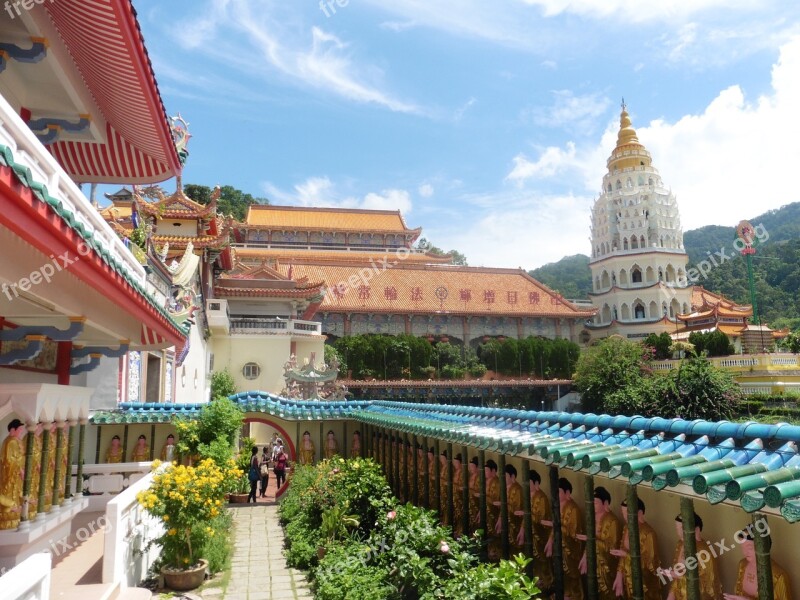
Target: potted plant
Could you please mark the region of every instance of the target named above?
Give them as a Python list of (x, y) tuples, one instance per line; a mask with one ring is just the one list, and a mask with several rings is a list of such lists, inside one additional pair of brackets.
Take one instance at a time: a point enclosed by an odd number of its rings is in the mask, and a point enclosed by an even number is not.
[(241, 451), (236, 459), (236, 467), (241, 474), (233, 480), (230, 492), (230, 503), (246, 503), (249, 495), (250, 485), (249, 476), (250, 461), (252, 457), (251, 448), (255, 445), (255, 441), (251, 438), (244, 438), (241, 442)]
[[(208, 523), (221, 513), (225, 491), (225, 482), (232, 476), (212, 460), (204, 459), (196, 467), (172, 464), (156, 474), (150, 488), (139, 493), (136, 500), (151, 514), (161, 519), (165, 532), (153, 542), (161, 547), (162, 573), (169, 588), (179, 591), (192, 590), (203, 583), (208, 563), (202, 555), (211, 538), (215, 533)], [(232, 475), (239, 476), (238, 470)]]

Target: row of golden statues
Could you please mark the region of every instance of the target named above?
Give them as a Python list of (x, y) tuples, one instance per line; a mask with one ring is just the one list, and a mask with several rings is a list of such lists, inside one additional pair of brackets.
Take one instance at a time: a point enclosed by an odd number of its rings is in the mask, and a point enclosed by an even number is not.
[[(382, 460), (388, 473), (394, 465), (388, 462), (399, 455), (400, 480), (394, 485), (401, 501), (412, 501), (413, 478), (417, 478), (418, 499), (427, 509), (440, 509), (442, 524), (452, 526), (455, 537), (473, 534), (480, 526), (481, 482), (478, 457), (468, 461), (468, 506), (464, 506), (463, 456), (457, 453), (450, 459), (445, 451), (439, 455), (439, 481), (434, 466), (435, 450), (416, 446), (417, 460), (414, 466), (412, 445), (400, 441), (401, 451), (395, 438), (388, 442), (384, 437), (382, 449), (373, 451), (373, 458)], [(626, 501), (621, 503), (621, 518), (613, 512), (611, 494), (603, 487), (596, 487), (594, 491), (597, 585), (600, 600), (633, 598), (633, 579), (630, 554)], [(662, 568), (658, 550), (657, 533), (647, 521), (645, 504), (639, 498), (637, 508), (644, 600), (662, 600), (664, 587), (670, 588), (667, 600), (687, 600), (685, 569), (680, 567), (690, 563), (684, 555), (683, 526), (680, 515), (675, 518), (677, 540), (671, 569)], [(758, 590), (754, 541), (752, 528), (737, 534), (743, 557), (739, 564), (734, 593), (723, 593), (717, 556), (711, 544), (702, 537), (703, 520), (695, 514), (696, 553), (699, 575), (702, 600), (757, 600)], [(565, 478), (559, 478), (558, 486), (562, 539), (563, 582), (565, 599), (584, 600), (584, 577), (588, 572), (584, 513), (572, 497), (572, 484)], [(541, 589), (550, 590), (554, 585), (553, 562), (553, 524), (550, 498), (541, 490), (541, 475), (528, 465), (528, 473), (532, 529), (532, 565)], [(484, 466), (488, 552), (489, 560), (499, 560), (502, 554), (501, 483), (496, 462), (488, 459)], [(505, 473), (508, 543), (511, 555), (525, 551), (523, 488), (517, 480), (518, 472), (514, 465), (505, 465)], [(789, 577), (784, 569), (772, 560), (773, 600), (792, 600)], [(451, 499), (448, 494), (451, 464), (453, 470)], [(469, 531), (464, 530), (464, 510), (468, 512)], [(423, 492), (427, 479), (429, 495), (426, 503)], [(449, 523), (450, 511), (443, 509), (452, 505), (453, 522)]]
[[(58, 427), (56, 423), (49, 425), (50, 440), (47, 464), (43, 464), (43, 437), (44, 425), (40, 422), (31, 433), (19, 419), (13, 419), (7, 426), (8, 434), (0, 448), (0, 530), (14, 529), (18, 527), (26, 504), (24, 494), (27, 435), (33, 435), (33, 442), (30, 479), (30, 491), (27, 498), (27, 519), (32, 520), (37, 514), (39, 507), (39, 494), (42, 476), (45, 477), (43, 510), (48, 513), (54, 504), (60, 504), (64, 499), (66, 486), (68, 433), (66, 427)], [(57, 457), (56, 447), (60, 444), (62, 448), (61, 456)], [(56, 475), (57, 470), (61, 475), (56, 482)]]
[[(304, 431), (298, 447), (298, 463), (302, 465), (313, 465), (316, 459), (316, 447), (312, 439), (309, 431)], [(326, 436), (323, 447), (323, 459), (329, 459), (340, 454), (339, 449), (339, 443), (334, 432), (329, 430)], [(355, 431), (353, 434), (349, 452), (350, 458), (356, 458), (361, 456), (361, 437), (359, 431)]]
[[(131, 452), (130, 462), (146, 462), (151, 460), (150, 446), (145, 435), (139, 435), (136, 444)], [(105, 455), (105, 463), (120, 463), (124, 462), (124, 450), (122, 446), (122, 442), (119, 435), (114, 435), (111, 440)], [(159, 456), (162, 461), (170, 462), (178, 457), (175, 442), (175, 438), (173, 434), (169, 434)]]

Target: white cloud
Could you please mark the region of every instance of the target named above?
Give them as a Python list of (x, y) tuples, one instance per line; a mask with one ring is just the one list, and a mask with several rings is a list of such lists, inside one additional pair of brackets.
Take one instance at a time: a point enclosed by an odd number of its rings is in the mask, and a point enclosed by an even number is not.
[(412, 28), (416, 26), (416, 22), (412, 20), (406, 21), (387, 21), (380, 24), (380, 28), (396, 32), (401, 32)]
[[(648, 124), (636, 123), (636, 107), (630, 107), (639, 139), (651, 153), (665, 183), (677, 196), (684, 230), (715, 224), (734, 226), (740, 219), (754, 217), (766, 211), (797, 200), (792, 174), (800, 163), (800, 147), (796, 142), (795, 132), (800, 131), (800, 80), (796, 75), (800, 70), (800, 35), (782, 47), (779, 58), (772, 70), (772, 88), (771, 93), (749, 100), (740, 86), (734, 85), (725, 89), (699, 114), (687, 115), (674, 122), (655, 120)], [(606, 160), (615, 144), (618, 125), (612, 122), (598, 143), (578, 146), (570, 142), (563, 148), (553, 146), (543, 149), (534, 161), (523, 154), (517, 155), (507, 179), (520, 185), (568, 190), (577, 184), (585, 190), (599, 190)], [(581, 252), (588, 253), (589, 218), (588, 207), (571, 217), (549, 203), (542, 213), (552, 211), (556, 219), (563, 220), (563, 227), (573, 230), (567, 223), (580, 222), (581, 240), (574, 234), (558, 235), (552, 242), (561, 256)], [(483, 224), (465, 231), (465, 239), (474, 236), (497, 217), (486, 217)], [(518, 215), (503, 219), (512, 228), (519, 228)], [(487, 256), (496, 256), (500, 251), (487, 249)], [(515, 239), (511, 230), (504, 238)], [(542, 259), (535, 262), (535, 267), (547, 261)], [(564, 173), (570, 173), (575, 177), (565, 178)]]
[(530, 160), (522, 153), (513, 158), (514, 166), (512, 170), (507, 176), (508, 180), (521, 184), (530, 179), (544, 179), (559, 175), (565, 171), (574, 169), (576, 154), (576, 150), (574, 142), (568, 142), (566, 149), (551, 146), (544, 149), (536, 160)]
[(340, 192), (335, 183), (328, 176), (312, 176), (301, 182), (294, 184), (291, 191), (286, 191), (269, 182), (263, 184), (264, 191), (273, 203), (298, 206), (356, 208), (379, 210), (399, 210), (404, 214), (410, 213), (413, 208), (410, 193), (405, 190), (393, 188), (384, 189), (379, 192), (370, 192), (361, 197), (354, 195)]
[(525, 109), (522, 115), (523, 121), (531, 121), (537, 125), (555, 128), (565, 128), (586, 133), (591, 131), (595, 128), (599, 118), (606, 112), (611, 102), (608, 98), (597, 92), (588, 94), (576, 95), (570, 90), (554, 90), (552, 94), (554, 99), (553, 105), (546, 107), (539, 106)]
[(419, 195), (424, 198), (430, 198), (434, 193), (434, 186), (428, 183), (425, 183), (420, 186), (418, 190)]
[(404, 215), (412, 212), (412, 204), (410, 196), (408, 192), (404, 190), (394, 189), (387, 189), (379, 193), (368, 193), (358, 205), (359, 208), (384, 210), (400, 210)]
[(274, 82), (276, 72), (296, 84), (325, 91), (358, 103), (379, 105), (396, 112), (421, 113), (421, 109), (413, 103), (399, 99), (382, 87), (383, 72), (376, 67), (360, 65), (347, 43), (337, 36), (316, 26), (307, 29), (294, 18), (282, 18), (275, 13), (287, 9), (274, 0), (261, 0), (255, 3), (244, 0), (212, 0), (196, 13), (203, 15), (178, 28), (177, 40), (184, 49), (204, 54), (211, 60), (224, 60), (226, 68), (238, 69), (250, 77), (256, 75)]
[(751, 11), (770, 4), (769, 0), (693, 0), (689, 2), (682, 0), (661, 0), (654, 2), (642, 2), (638, 0), (604, 0), (600, 3), (596, 0), (521, 0), (524, 4), (540, 7), (545, 16), (551, 17), (565, 13), (575, 14), (584, 17), (602, 19), (622, 19), (626, 22), (633, 22), (673, 20), (686, 18), (694, 14), (715, 10), (735, 11), (744, 10)]
[(466, 112), (477, 102), (476, 98), (470, 97), (467, 101), (456, 110), (453, 117), (454, 121), (460, 121), (463, 117)]
[[(492, 203), (494, 210), (480, 212), (484, 216), (478, 219), (441, 219), (434, 226), (425, 228), (424, 235), (439, 247), (455, 249), (465, 254), (470, 265), (530, 269), (545, 263), (559, 260), (567, 253), (574, 254), (590, 246), (587, 239), (589, 220), (588, 215), (592, 197), (577, 195), (547, 195), (521, 190), (507, 190), (476, 197), (465, 197), (459, 201), (479, 207)], [(572, 252), (565, 252), (565, 248), (572, 248)]]

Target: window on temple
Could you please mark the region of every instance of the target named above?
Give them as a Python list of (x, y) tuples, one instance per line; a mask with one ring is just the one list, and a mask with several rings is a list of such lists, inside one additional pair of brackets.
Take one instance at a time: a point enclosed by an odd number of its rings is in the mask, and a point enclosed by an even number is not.
[(635, 319), (644, 319), (645, 317), (645, 310), (644, 305), (638, 302), (637, 302), (634, 308), (634, 311)]
[(642, 281), (642, 272), (640, 268), (638, 267), (634, 267), (631, 271), (631, 279), (632, 283), (641, 283)]
[(260, 367), (257, 363), (249, 362), (244, 365), (242, 369), (242, 373), (244, 378), (248, 380), (253, 380), (259, 377), (260, 373)]

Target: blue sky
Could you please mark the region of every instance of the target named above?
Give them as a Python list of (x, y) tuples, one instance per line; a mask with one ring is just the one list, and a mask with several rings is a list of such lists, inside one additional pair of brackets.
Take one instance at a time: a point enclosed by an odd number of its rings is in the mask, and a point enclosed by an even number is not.
[(168, 112), (185, 116), (193, 136), (183, 181), (209, 185), (228, 184), (280, 204), (402, 209), (410, 227), (421, 226), (433, 244), (465, 253), (471, 265), (533, 268), (566, 255), (589, 252), (589, 210), (599, 190), (605, 162), (614, 145), (621, 97), (625, 97), (641, 141), (648, 147), (663, 178), (677, 195), (685, 230), (712, 223), (729, 225), (800, 198), (792, 176), (800, 162), (800, 4), (773, 0), (483, 0), (323, 0), (324, 12), (316, 0), (133, 0)]

